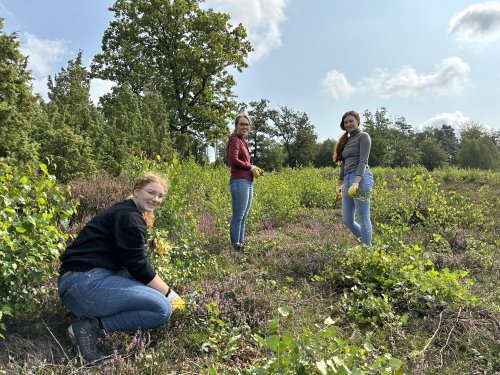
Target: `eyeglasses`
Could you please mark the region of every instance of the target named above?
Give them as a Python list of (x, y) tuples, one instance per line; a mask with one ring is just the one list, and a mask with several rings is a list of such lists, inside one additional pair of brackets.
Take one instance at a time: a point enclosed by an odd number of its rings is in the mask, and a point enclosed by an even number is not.
[(245, 127), (250, 127), (250, 124), (248, 123), (238, 123), (238, 126)]

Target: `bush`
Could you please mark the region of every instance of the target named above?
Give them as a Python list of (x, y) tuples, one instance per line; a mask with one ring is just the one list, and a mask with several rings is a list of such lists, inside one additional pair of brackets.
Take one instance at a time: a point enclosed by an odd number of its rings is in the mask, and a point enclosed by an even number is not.
[[(21, 319), (35, 313), (43, 300), (50, 292), (44, 285), (47, 279), (55, 274), (56, 270), (53, 266), (65, 244), (68, 237), (64, 232), (68, 225), (69, 219), (75, 212), (77, 203), (73, 200), (66, 200), (71, 194), (69, 186), (64, 190), (56, 184), (55, 177), (48, 174), (47, 166), (40, 164), (40, 173), (35, 174), (17, 169), (0, 161), (0, 321), (6, 316), (12, 316), (15, 310), (16, 318)], [(0, 322), (0, 329), (5, 329), (5, 325)]]

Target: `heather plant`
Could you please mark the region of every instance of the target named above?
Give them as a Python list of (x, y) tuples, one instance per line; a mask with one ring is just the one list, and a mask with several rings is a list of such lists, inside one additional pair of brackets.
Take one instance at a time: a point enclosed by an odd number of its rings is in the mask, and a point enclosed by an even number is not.
[(269, 300), (270, 291), (268, 287), (259, 285), (255, 274), (246, 274), (246, 278), (241, 275), (228, 275), (222, 280), (208, 281), (202, 284), (200, 288), (200, 292), (196, 298), (196, 303), (195, 312), (199, 314), (207, 314), (207, 308), (212, 302), (217, 305), (218, 313), (221, 318), (235, 326), (248, 326), (255, 328), (263, 326), (269, 317), (273, 307)]
[(67, 197), (71, 195), (71, 188), (57, 185), (54, 176), (49, 175), (46, 165), (40, 163), (40, 172), (34, 173), (19, 169), (0, 161), (0, 321), (0, 330), (5, 329), (4, 318), (8, 316), (22, 319), (36, 313), (37, 309), (52, 291), (46, 287), (45, 282), (57, 272), (52, 263), (57, 259), (69, 236), (65, 232), (71, 216), (75, 213), (77, 202)]
[(73, 195), (79, 201), (78, 210), (71, 218), (70, 228), (71, 232), (77, 232), (88, 221), (99, 212), (115, 203), (123, 200), (131, 195), (132, 183), (130, 176), (122, 175), (115, 177), (102, 173), (83, 179), (77, 179), (69, 181)]

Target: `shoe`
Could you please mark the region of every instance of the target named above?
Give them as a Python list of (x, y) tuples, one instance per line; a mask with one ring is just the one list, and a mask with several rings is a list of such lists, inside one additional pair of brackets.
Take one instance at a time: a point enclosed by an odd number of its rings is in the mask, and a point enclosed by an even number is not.
[(99, 322), (94, 318), (88, 318), (77, 321), (69, 326), (67, 331), (73, 345), (76, 347), (86, 363), (92, 363), (107, 358), (104, 354), (98, 350), (96, 345), (98, 337), (104, 336), (104, 330), (99, 328)]
[(237, 244), (231, 244), (231, 248), (234, 252), (238, 252), (239, 253), (243, 252), (244, 247), (243, 244), (239, 243), (235, 243)]

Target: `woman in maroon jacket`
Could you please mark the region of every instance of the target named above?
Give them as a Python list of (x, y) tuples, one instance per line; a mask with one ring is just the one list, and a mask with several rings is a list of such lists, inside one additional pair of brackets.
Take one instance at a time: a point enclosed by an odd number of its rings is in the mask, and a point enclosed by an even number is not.
[(247, 114), (241, 113), (235, 118), (235, 127), (234, 131), (229, 137), (226, 147), (226, 158), (231, 169), (230, 186), (230, 191), (232, 199), (232, 218), (230, 224), (230, 237), (232, 249), (238, 252), (243, 250), (245, 237), (245, 221), (252, 203), (253, 189), (253, 181), (254, 177), (258, 177), (262, 172), (259, 168), (251, 164), (251, 159), (247, 144), (245, 139), (248, 135), (251, 129), (252, 122), (250, 118)]

